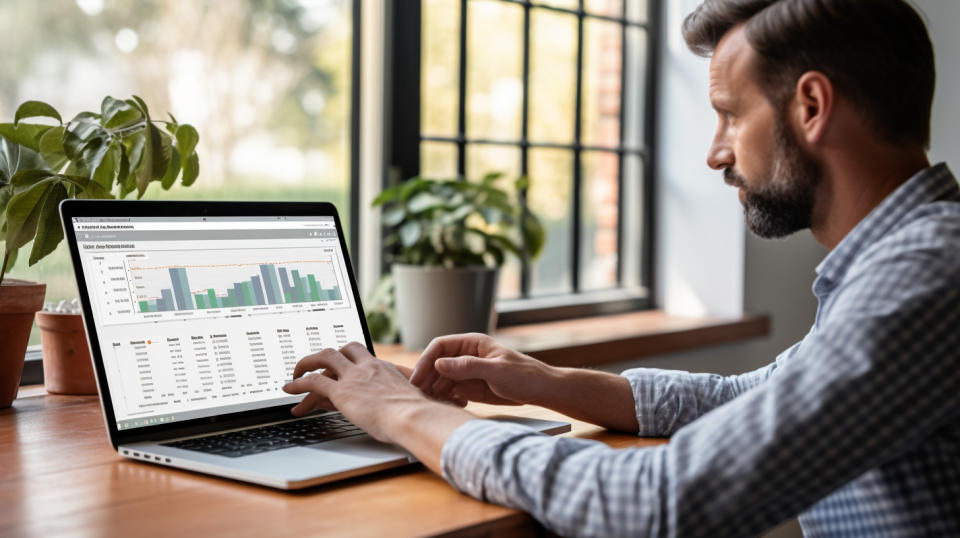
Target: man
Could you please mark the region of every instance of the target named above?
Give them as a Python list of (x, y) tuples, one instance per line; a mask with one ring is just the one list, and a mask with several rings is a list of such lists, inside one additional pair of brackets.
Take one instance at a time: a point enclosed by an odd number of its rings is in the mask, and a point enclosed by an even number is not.
[[(550, 367), (477, 334), (438, 338), (426, 349), (409, 381), (397, 369), (370, 356), (359, 343), (302, 359), (289, 392), (310, 392), (294, 413), (334, 406), (377, 438), (404, 446), (456, 488), (479, 498), (520, 508), (563, 535), (756, 535), (797, 514), (808, 536), (960, 536), (960, 188), (945, 164), (930, 167), (925, 156), (934, 83), (933, 50), (921, 19), (903, 0), (706, 0), (684, 23), (685, 38), (693, 51), (710, 56), (710, 99), (719, 116), (717, 132), (706, 161), (739, 191), (749, 229), (763, 237), (779, 237), (807, 227), (831, 251), (818, 268), (813, 290), (820, 304), (809, 334), (762, 370), (732, 377), (648, 369), (629, 370), (620, 375)], [(542, 436), (521, 427), (479, 420), (462, 409), (438, 402), (534, 403), (610, 428), (672, 438), (668, 445), (619, 451), (585, 440)], [(334, 376), (299, 376), (323, 366)]]

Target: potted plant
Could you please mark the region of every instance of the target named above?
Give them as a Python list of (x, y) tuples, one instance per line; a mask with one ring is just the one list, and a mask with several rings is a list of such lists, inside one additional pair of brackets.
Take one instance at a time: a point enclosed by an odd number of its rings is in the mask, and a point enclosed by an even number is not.
[(392, 272), (379, 285), (372, 298), (369, 318), (372, 332), (379, 339), (387, 338), (398, 329), (404, 346), (410, 349), (423, 349), (434, 336), (462, 332), (489, 332), (495, 325), (495, 300), (499, 270), (508, 254), (528, 260), (539, 256), (545, 240), (544, 230), (538, 218), (520, 203), (519, 196), (529, 185), (525, 176), (513, 182), (518, 198), (513, 199), (497, 185), (503, 174), (491, 173), (478, 182), (457, 180), (439, 180), (417, 177), (382, 192), (373, 202), (373, 206), (383, 206), (382, 221), (389, 229), (384, 246), (392, 251)]
[[(26, 101), (16, 109), (13, 123), (0, 123), (0, 240), (4, 243), (0, 282), (0, 401), (0, 408), (9, 406), (16, 394), (32, 320), (43, 301), (44, 285), (3, 278), (17, 260), (19, 251), (32, 241), (28, 262), (31, 266), (54, 250), (64, 238), (57, 205), (66, 198), (123, 198), (135, 192), (141, 198), (150, 182), (159, 181), (164, 189), (169, 189), (180, 177), (181, 185), (190, 186), (196, 179), (200, 168), (196, 148), (199, 137), (193, 126), (178, 123), (171, 115), (168, 120), (152, 120), (146, 104), (137, 95), (124, 101), (107, 96), (102, 102), (99, 112), (82, 112), (65, 124), (56, 109), (41, 101)], [(44, 349), (44, 371), (75, 368), (89, 368), (89, 355), (60, 363)], [(21, 120), (38, 117), (52, 118), (57, 124), (26, 123)], [(62, 380), (75, 377), (68, 374), (56, 376)]]

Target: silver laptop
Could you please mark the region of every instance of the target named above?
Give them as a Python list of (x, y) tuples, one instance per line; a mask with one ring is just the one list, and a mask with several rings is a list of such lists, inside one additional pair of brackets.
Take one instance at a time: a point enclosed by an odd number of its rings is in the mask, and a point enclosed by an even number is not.
[[(413, 463), (415, 459), (402, 448), (378, 442), (336, 413), (326, 411), (295, 419), (289, 410), (305, 396), (291, 396), (282, 391), (300, 357), (357, 340), (373, 351), (337, 212), (330, 203), (166, 202), (67, 200), (61, 204), (61, 215), (76, 274), (98, 387), (110, 441), (121, 456), (284, 489), (296, 489)], [(512, 420), (552, 434), (570, 431), (567, 423), (518, 418)]]

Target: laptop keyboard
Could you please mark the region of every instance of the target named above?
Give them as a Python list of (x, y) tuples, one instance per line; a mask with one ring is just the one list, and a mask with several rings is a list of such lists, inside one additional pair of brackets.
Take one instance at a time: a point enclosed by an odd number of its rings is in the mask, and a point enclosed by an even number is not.
[(348, 421), (339, 412), (322, 416), (203, 437), (165, 443), (162, 445), (229, 457), (238, 457), (291, 447), (309, 445), (364, 434), (362, 430)]

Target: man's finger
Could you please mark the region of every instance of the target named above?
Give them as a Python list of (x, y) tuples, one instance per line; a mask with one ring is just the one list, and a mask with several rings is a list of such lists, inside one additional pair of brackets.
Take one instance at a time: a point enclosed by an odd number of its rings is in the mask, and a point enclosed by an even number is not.
[(317, 393), (310, 393), (299, 403), (291, 409), (291, 413), (295, 416), (303, 416), (317, 409), (335, 410), (335, 407), (329, 399)]
[(475, 333), (442, 336), (434, 338), (423, 352), (415, 365), (414, 373), (411, 379), (412, 383), (422, 388), (432, 386), (432, 381), (427, 386), (426, 379), (433, 370), (433, 364), (438, 358), (465, 355), (477, 355), (483, 335)]
[(283, 386), (283, 390), (290, 394), (300, 394), (308, 392), (314, 392), (320, 394), (324, 397), (329, 397), (329, 392), (335, 385), (336, 381), (324, 375), (314, 374), (301, 376)]
[(347, 359), (337, 350), (329, 348), (303, 358), (296, 365), (293, 375), (294, 379), (299, 378), (308, 372), (314, 371), (321, 368), (328, 368), (333, 370), (333, 373), (339, 377), (345, 369), (349, 367), (351, 362)]
[(365, 345), (357, 342), (351, 342), (341, 348), (340, 353), (349, 360), (357, 364), (368, 361), (375, 358), (369, 351)]
[(485, 379), (484, 374), (488, 373), (492, 362), (488, 359), (482, 359), (477, 357), (467, 356), (451, 357), (438, 359), (434, 365), (438, 373), (444, 377), (457, 381), (472, 379)]

